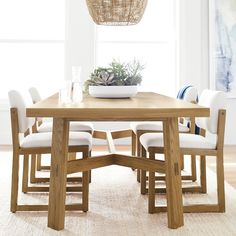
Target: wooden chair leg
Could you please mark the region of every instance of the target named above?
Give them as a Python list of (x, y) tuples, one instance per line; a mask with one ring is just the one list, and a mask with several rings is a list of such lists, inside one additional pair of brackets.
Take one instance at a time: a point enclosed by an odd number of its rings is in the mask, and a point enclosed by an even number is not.
[(91, 183), (92, 179), (92, 171), (90, 169), (89, 174), (89, 183)]
[[(155, 213), (155, 172), (153, 172), (149, 171), (149, 175), (148, 188), (148, 212), (151, 213)], [(151, 152), (149, 152), (149, 159), (154, 160), (155, 158), (155, 153)]]
[(31, 157), (31, 161), (30, 176), (30, 183), (34, 183), (38, 182), (36, 180), (36, 154), (32, 154)]
[(195, 182), (197, 178), (196, 171), (196, 156), (195, 155), (191, 155), (191, 174), (192, 182)]
[[(146, 181), (147, 183), (146, 178), (146, 171), (144, 170), (140, 170), (141, 174), (140, 178), (141, 190), (141, 194), (146, 194), (147, 191), (146, 186)], [(146, 158), (146, 151), (142, 146), (141, 148), (141, 156), (142, 158)]]
[[(134, 156), (136, 155), (136, 135), (132, 130), (131, 139), (131, 155)], [(135, 169), (136, 168), (132, 168), (133, 172)]]
[(13, 155), (12, 172), (12, 178), (11, 195), (11, 205), (10, 209), (12, 213), (16, 212), (17, 208), (18, 194), (18, 188), (19, 170), (19, 154), (15, 151), (13, 149)]
[(184, 170), (184, 155), (181, 155), (180, 160), (181, 171), (182, 170)]
[[(201, 160), (200, 165), (200, 186), (184, 187), (182, 189), (183, 193), (188, 192), (193, 192), (206, 193), (207, 189), (206, 182), (206, 163), (205, 156), (202, 156), (200, 160)], [(148, 193), (148, 188), (144, 186), (147, 186), (145, 182), (145, 171), (140, 171), (141, 173), (141, 182), (140, 180), (141, 186), (141, 194), (145, 194)], [(166, 193), (166, 188), (165, 188), (161, 187), (163, 188), (155, 188), (155, 193)], [(165, 176), (155, 176), (155, 181), (165, 181)], [(192, 179), (192, 175), (188, 176), (181, 176), (181, 179), (184, 180), (191, 180), (194, 182)], [(193, 170), (193, 174), (196, 175), (196, 166), (193, 164), (191, 166)], [(195, 159), (194, 160), (193, 163), (197, 163), (196, 162), (196, 156), (192, 155), (194, 156), (190, 156)], [(145, 154), (144, 152), (142, 153), (143, 150), (141, 148), (141, 156), (145, 156)], [(150, 179), (148, 178), (150, 177), (146, 176), (146, 180)], [(180, 159), (182, 157), (181, 155)]]
[[(91, 183), (92, 179), (92, 170), (89, 170), (89, 183)], [(91, 151), (89, 151), (89, 157), (91, 157)]]
[(42, 170), (42, 166), (41, 161), (42, 161), (41, 154), (37, 154), (37, 168), (36, 166), (37, 171), (41, 171)]
[(225, 197), (224, 180), (224, 170), (223, 155), (223, 151), (219, 151), (217, 156), (216, 158), (216, 162), (217, 180), (217, 193), (219, 209), (219, 212), (225, 212)]
[(201, 191), (202, 193), (206, 193), (207, 192), (206, 177), (206, 157), (204, 156), (200, 156), (200, 179)]
[(76, 160), (76, 153), (68, 153), (68, 161)]
[[(42, 166), (42, 158), (41, 154), (37, 154), (37, 158), (35, 159), (37, 159), (36, 163), (36, 167), (37, 171), (41, 171), (43, 168), (44, 170), (47, 169), (49, 170), (50, 168), (50, 166)], [(76, 153), (68, 153), (68, 161), (73, 160), (77, 159), (76, 158)]]
[[(47, 177), (42, 178), (36, 177), (36, 168), (38, 167), (38, 163), (36, 166), (36, 162), (38, 162), (38, 158), (37, 160), (38, 156), (41, 160), (41, 155), (35, 154), (33, 154), (31, 158), (30, 178), (30, 183), (49, 183), (50, 179)], [(67, 180), (69, 182), (80, 182), (82, 181), (82, 177), (68, 177)], [(72, 153), (70, 156), (68, 152), (68, 159), (71, 159), (71, 157), (73, 161), (76, 157), (76, 153)], [(89, 172), (89, 181), (91, 184), (91, 169)], [(27, 186), (28, 192), (29, 190), (28, 184)], [(91, 156), (91, 151), (89, 155)], [(30, 188), (31, 189), (30, 191), (32, 191), (32, 188)], [(41, 168), (42, 166), (42, 165), (40, 166)], [(43, 167), (47, 167), (45, 166), (44, 166)], [(36, 186), (35, 188), (37, 188)], [(25, 192), (27, 192), (26, 190)], [(41, 165), (41, 162), (40, 163)], [(42, 168), (41, 169), (42, 171)]]
[(141, 183), (140, 182), (141, 176), (140, 169), (137, 169), (137, 182)]
[(131, 152), (132, 156), (135, 156), (136, 154), (136, 135), (132, 130), (131, 143)]
[(36, 169), (37, 171), (48, 170), (50, 171), (50, 165), (42, 165), (42, 155), (40, 154), (36, 154)]
[[(84, 212), (87, 212), (88, 210), (88, 204), (89, 188), (89, 171), (84, 171), (86, 172), (82, 172), (82, 207)], [(83, 152), (83, 159), (87, 159), (89, 156), (89, 152), (88, 150)]]
[[(137, 132), (136, 141), (137, 152), (137, 156), (140, 157), (141, 155), (141, 144), (139, 140), (140, 136), (139, 132)], [(140, 178), (141, 174), (140, 169), (137, 169), (137, 180), (140, 184), (140, 182), (141, 176)]]
[(28, 181), (29, 165), (29, 155), (24, 155), (23, 160), (23, 170), (22, 185), (22, 192), (25, 193), (28, 191)]

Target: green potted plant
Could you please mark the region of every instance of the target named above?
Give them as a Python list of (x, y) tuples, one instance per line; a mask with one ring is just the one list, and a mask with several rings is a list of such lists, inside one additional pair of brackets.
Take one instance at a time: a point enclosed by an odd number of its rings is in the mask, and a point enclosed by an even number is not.
[(137, 92), (137, 86), (141, 83), (142, 79), (141, 71), (144, 69), (144, 66), (140, 64), (140, 62), (136, 60), (131, 61), (133, 62), (123, 63), (118, 61), (114, 60), (108, 65), (110, 66), (105, 68), (101, 67), (96, 68), (90, 76), (89, 80), (85, 81), (85, 91), (89, 93), (91, 96), (100, 97), (129, 97), (134, 96)]

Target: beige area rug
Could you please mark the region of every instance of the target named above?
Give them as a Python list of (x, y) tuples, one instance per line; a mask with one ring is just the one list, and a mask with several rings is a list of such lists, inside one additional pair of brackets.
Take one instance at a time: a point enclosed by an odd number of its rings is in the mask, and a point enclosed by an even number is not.
[[(184, 214), (184, 226), (175, 230), (168, 229), (167, 224), (167, 214), (163, 213), (150, 215), (147, 211), (147, 196), (141, 196), (139, 189), (139, 185), (136, 181), (136, 173), (129, 168), (113, 166), (94, 170), (92, 174), (92, 182), (90, 186), (89, 210), (87, 213), (77, 212), (66, 212), (65, 229), (59, 232), (52, 230), (47, 227), (47, 212), (18, 212), (14, 214), (9, 211), (10, 191), (11, 161), (11, 152), (0, 152), (0, 235), (12, 235), (16, 236), (31, 235), (113, 235), (133, 235), (137, 236), (142, 235), (221, 235), (236, 235), (236, 190), (226, 183), (226, 213), (218, 213)], [(184, 202), (207, 202), (215, 200), (215, 188), (214, 173), (208, 170), (208, 194), (186, 194), (184, 198)], [(24, 194), (20, 193), (20, 202), (34, 203), (36, 204), (47, 203), (48, 194)], [(80, 193), (70, 193), (67, 198), (67, 202), (80, 202)], [(164, 195), (155, 197), (158, 202), (164, 202)]]

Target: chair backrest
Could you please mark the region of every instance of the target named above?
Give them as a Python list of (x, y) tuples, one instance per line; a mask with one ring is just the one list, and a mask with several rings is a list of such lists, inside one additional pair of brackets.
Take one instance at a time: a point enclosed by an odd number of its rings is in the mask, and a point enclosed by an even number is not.
[(36, 103), (42, 100), (42, 99), (38, 91), (35, 87), (31, 87), (29, 90), (30, 95), (33, 102), (34, 103)]
[[(193, 103), (197, 103), (198, 101), (198, 93), (197, 88), (191, 85), (186, 85), (188, 86), (183, 86), (179, 91), (177, 95), (177, 99), (180, 99), (189, 102)], [(195, 127), (195, 121), (194, 117), (182, 117), (182, 120), (180, 120), (181, 123), (185, 123), (190, 130), (191, 133), (199, 133), (199, 129), (196, 125)]]
[(183, 99), (184, 100), (188, 102), (192, 102), (197, 103), (198, 101), (198, 92), (196, 87), (190, 86), (192, 87), (188, 87), (188, 89), (186, 89), (184, 94)]
[(198, 101), (198, 93), (197, 88), (191, 85), (186, 85), (188, 86), (183, 86), (179, 91), (177, 95), (177, 98), (180, 99), (184, 100), (188, 102), (192, 102), (197, 103)]
[(26, 105), (24, 100), (22, 96), (19, 92), (15, 90), (12, 90), (8, 92), (9, 101), (11, 108), (15, 108), (17, 109), (18, 121), (19, 131), (20, 133), (24, 133), (28, 130), (27, 129), (32, 127), (35, 121), (35, 119), (26, 117)]
[(208, 117), (200, 118), (196, 118), (196, 124), (201, 128), (213, 134), (217, 134), (218, 126), (218, 122), (219, 110), (224, 109), (225, 109), (226, 105), (226, 95), (225, 93), (221, 91), (205, 90), (204, 90), (200, 96), (198, 104), (202, 106), (204, 106), (210, 108), (210, 116)]

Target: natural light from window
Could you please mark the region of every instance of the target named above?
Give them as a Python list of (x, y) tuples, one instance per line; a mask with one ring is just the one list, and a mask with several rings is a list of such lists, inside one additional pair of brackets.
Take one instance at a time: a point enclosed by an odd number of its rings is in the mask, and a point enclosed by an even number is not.
[(97, 39), (96, 62), (97, 66), (107, 66), (109, 62), (111, 62), (113, 58), (126, 62), (133, 60), (135, 58), (145, 65), (142, 84), (139, 90), (146, 91), (153, 91), (172, 96), (175, 96), (176, 86), (176, 47), (175, 24), (175, 0), (149, 0), (144, 16), (140, 23), (134, 26), (122, 26), (111, 27), (97, 26)]
[(0, 2), (0, 66), (0, 77), (2, 82), (0, 89), (0, 99), (7, 99), (7, 93), (10, 89), (25, 90), (32, 86), (36, 86), (43, 95), (47, 95), (56, 90), (58, 86), (64, 79), (64, 64), (65, 6), (64, 0), (9, 0)]

